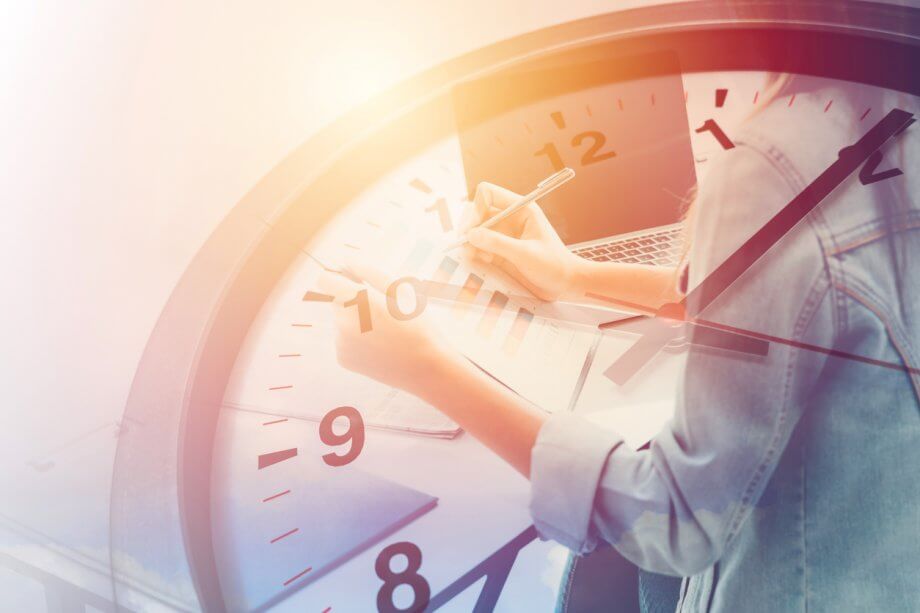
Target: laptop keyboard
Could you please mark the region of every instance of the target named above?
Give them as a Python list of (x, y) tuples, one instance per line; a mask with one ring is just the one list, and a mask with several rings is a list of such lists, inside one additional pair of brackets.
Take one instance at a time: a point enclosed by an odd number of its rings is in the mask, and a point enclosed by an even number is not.
[(637, 263), (655, 265), (676, 265), (680, 259), (681, 240), (682, 230), (677, 227), (634, 237), (619, 239), (614, 239), (607, 243), (580, 248), (572, 251), (577, 255), (589, 260), (600, 261), (613, 261), (623, 263)]

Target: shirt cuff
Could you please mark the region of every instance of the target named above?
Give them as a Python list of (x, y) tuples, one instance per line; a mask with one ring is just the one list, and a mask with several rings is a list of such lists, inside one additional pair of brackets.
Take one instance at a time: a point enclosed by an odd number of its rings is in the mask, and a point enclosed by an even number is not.
[(597, 488), (610, 454), (615, 448), (623, 443), (623, 438), (571, 413), (553, 414), (541, 427), (531, 454), (531, 491), (530, 510), (535, 526), (542, 538), (555, 540), (578, 553), (587, 553), (595, 547), (595, 537), (590, 533), (591, 519)]

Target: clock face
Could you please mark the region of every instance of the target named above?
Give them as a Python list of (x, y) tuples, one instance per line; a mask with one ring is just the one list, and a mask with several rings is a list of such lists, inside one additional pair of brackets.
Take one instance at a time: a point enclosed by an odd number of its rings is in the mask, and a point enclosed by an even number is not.
[[(369, 257), (398, 277), (439, 280), (462, 287), (479, 277), (483, 299), (497, 295), (490, 270), (477, 268), (441, 248), (469, 206), (460, 134), (442, 140), (372, 184), (315, 236), (310, 238), (267, 299), (248, 332), (224, 395), (215, 452), (222, 459), (213, 472), (214, 499), (251, 502), (215, 506), (216, 549), (227, 598), (247, 610), (313, 581), (316, 586), (296, 596), (310, 607), (355, 610), (373, 608), (381, 583), (374, 564), (386, 543), (412, 541), (422, 551), (425, 578), (431, 586), (446, 585), (495, 551), (496, 540), (482, 538), (477, 517), (483, 508), (508, 541), (527, 526), (527, 483), (463, 434), (453, 439), (433, 439), (375, 428), (387, 424), (452, 433), (456, 425), (413, 397), (342, 369), (336, 361), (332, 306), (315, 290), (322, 267), (339, 268), (350, 257)], [(722, 147), (710, 134), (687, 130), (717, 120), (729, 133), (753, 106), (753, 97), (766, 76), (758, 73), (705, 73), (623, 83), (540, 101), (514, 113), (516, 122), (498, 121), (494, 156), (515, 149), (514, 158), (530, 165), (524, 172), (535, 177), (553, 172), (552, 162), (533, 154), (549, 142), (569, 143), (578, 134), (596, 132), (617, 143), (618, 156), (582, 165), (577, 154), (571, 164), (579, 176), (619, 165), (631, 153), (618, 131), (666, 115), (665, 105), (673, 105), (672, 132), (645, 133), (646, 142), (676, 142), (663, 150), (664, 157), (685, 154), (690, 168), (701, 173)], [(457, 305), (431, 305), (430, 316), (447, 318), (442, 330), (476, 339), (477, 362), (541, 406), (564, 411), (583, 364), (578, 360), (597, 334), (537, 317), (522, 325), (516, 313), (530, 304), (508, 299), (497, 314), (487, 307), (455, 312)], [(319, 579), (309, 576), (324, 562), (304, 556), (330, 527), (324, 506), (312, 504), (318, 487), (353, 478), (357, 489), (363, 479), (387, 480), (438, 499), (436, 506), (389, 537), (362, 551)], [(344, 441), (330, 446), (319, 434), (324, 416), (340, 406), (353, 406), (362, 416), (364, 432), (360, 446), (353, 438), (358, 424), (340, 416), (332, 428)], [(561, 351), (571, 355), (552, 387), (534, 387), (526, 374), (556, 363)], [(553, 574), (554, 547), (536, 543), (530, 575)], [(550, 607), (554, 587), (528, 581), (534, 608)], [(658, 204), (677, 209), (690, 183), (664, 193)], [(358, 534), (358, 524), (383, 528), (359, 512), (338, 528)], [(329, 466), (323, 457), (329, 453), (357, 456), (346, 466)], [(373, 509), (374, 501), (362, 494), (340, 503)], [(412, 602), (408, 590), (398, 590), (393, 599), (402, 609)], [(256, 459), (272, 453), (283, 460), (265, 466)], [(731, 94), (717, 107), (716, 92), (724, 88)], [(414, 297), (406, 294), (404, 311), (412, 311)], [(476, 142), (480, 157), (486, 157), (485, 142)], [(361, 317), (355, 304), (355, 327)], [(316, 521), (305, 520), (306, 508)]]
[[(412, 610), (552, 610), (566, 550), (536, 538), (528, 512), (529, 483), (440, 413), (407, 394), (342, 369), (336, 362), (332, 305), (316, 284), (322, 269), (341, 270), (350, 258), (368, 258), (399, 280), (387, 294), (394, 317), (427, 316), (472, 359), (526, 399), (550, 411), (567, 411), (587, 353), (600, 333), (576, 318), (541, 315), (539, 302), (522, 291), (509, 292), (507, 279), (444, 248), (468, 211), (471, 188), (484, 179), (524, 192), (563, 166), (574, 169), (578, 178), (544, 201), (549, 215), (568, 244), (579, 245), (604, 237), (589, 221), (598, 219), (622, 233), (680, 223), (691, 191), (769, 93), (764, 63), (713, 70), (677, 48), (669, 50), (679, 70), (599, 71), (606, 54), (587, 44), (564, 57), (544, 51), (527, 60), (453, 83), (432, 135), (411, 135), (418, 145), (382, 163), (380, 150), (342, 154), (324, 180), (350, 184), (348, 191), (315, 188), (311, 204), (302, 202), (303, 185), (288, 177), (285, 189), (263, 190), (267, 202), (253, 215), (260, 237), (229, 228), (218, 253), (234, 253), (226, 267), (204, 267), (207, 274), (220, 278), (212, 299), (175, 309), (194, 311), (203, 323), (196, 329), (183, 314), (179, 327), (152, 344), (161, 363), (182, 337), (196, 338), (188, 353), (189, 373), (158, 366), (158, 377), (175, 377), (185, 409), (175, 409), (174, 423), (155, 425), (155, 411), (139, 399), (157, 394), (155, 385), (136, 384), (132, 397), (148, 411), (137, 410), (135, 448), (119, 451), (113, 507), (114, 561), (132, 588), (119, 595), (124, 604), (142, 607), (146, 598), (178, 607), (250, 610), (272, 607), (321, 611)], [(829, 100), (823, 108), (792, 101), (785, 110), (789, 123), (813, 121), (809, 114), (837, 114), (861, 135), (892, 109), (855, 106)], [(917, 115), (920, 103), (907, 86), (863, 84), (857, 74), (846, 83), (874, 100), (898, 100), (898, 109)], [(473, 107), (491, 78), (514, 83), (517, 92), (536, 91), (482, 110)], [(360, 329), (373, 327), (359, 293), (347, 305)], [(158, 513), (139, 511), (161, 505), (156, 492), (170, 490), (171, 507)], [(535, 382), (526, 373), (557, 367), (553, 382)], [(410, 110), (399, 129), (424, 131), (426, 119), (413, 124)], [(285, 245), (260, 260), (272, 235)], [(172, 469), (148, 459), (176, 453)], [(424, 280), (435, 280), (445, 292), (428, 296)], [(236, 281), (245, 268), (256, 280), (249, 287)], [(587, 215), (563, 215), (577, 202)], [(822, 77), (830, 87), (843, 78)]]

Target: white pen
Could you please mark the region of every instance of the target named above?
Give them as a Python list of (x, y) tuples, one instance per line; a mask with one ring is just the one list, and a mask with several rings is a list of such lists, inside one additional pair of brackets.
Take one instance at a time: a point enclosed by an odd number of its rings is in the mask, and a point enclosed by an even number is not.
[[(501, 211), (470, 230), (478, 228), (488, 228), (494, 225), (513, 214), (528, 204), (549, 194), (576, 176), (575, 171), (570, 168), (566, 167), (540, 182), (535, 189)], [(449, 251), (467, 243), (468, 239), (466, 235), (448, 246), (443, 251)]]

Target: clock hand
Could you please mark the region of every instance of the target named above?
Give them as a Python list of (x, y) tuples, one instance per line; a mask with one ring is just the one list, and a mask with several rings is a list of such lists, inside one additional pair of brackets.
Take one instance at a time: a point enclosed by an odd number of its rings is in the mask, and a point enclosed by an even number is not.
[[(536, 316), (557, 321), (561, 323), (597, 327), (601, 330), (616, 328), (632, 332), (631, 327), (654, 325), (659, 322), (650, 319), (655, 310), (640, 305), (627, 303), (629, 309), (647, 311), (648, 314), (625, 316), (615, 321), (603, 323), (611, 316), (610, 311), (590, 304), (547, 302), (524, 296), (509, 294), (505, 296), (514, 303), (526, 305), (526, 309)], [(762, 356), (768, 353), (769, 343), (742, 333), (715, 329), (695, 322), (686, 322), (686, 326), (679, 327), (669, 326), (661, 334), (668, 334), (667, 342), (682, 335), (687, 325), (692, 329), (692, 334), (688, 340), (692, 343)], [(427, 297), (448, 302), (481, 306), (488, 309), (488, 292), (482, 292), (470, 299), (463, 299), (464, 288), (458, 285), (434, 281), (421, 281), (421, 288)], [(603, 296), (588, 293), (590, 297), (621, 304), (622, 301), (610, 300)]]
[(649, 332), (653, 335), (661, 335), (666, 343), (682, 336), (689, 337), (686, 342), (694, 344), (763, 356), (767, 355), (770, 343), (740, 329), (728, 330), (716, 327), (697, 319), (678, 319), (663, 326), (660, 318), (663, 314), (657, 313), (653, 309), (597, 294), (589, 291), (586, 296), (621, 305), (626, 305), (629, 309), (649, 312), (599, 324), (598, 329), (602, 331), (614, 329), (642, 333)]
[(874, 358), (844, 351), (762, 333), (743, 330), (720, 323), (704, 320), (695, 320), (711, 329), (722, 330), (736, 333), (741, 332), (745, 335), (773, 343), (782, 344), (806, 350), (825, 354), (831, 356), (855, 361), (896, 371), (904, 372), (910, 375), (920, 375), (920, 369), (910, 363), (884, 361)]
[(841, 149), (835, 162), (793, 199), (698, 285), (681, 300), (682, 305), (693, 304), (698, 311), (702, 311), (752, 265), (854, 172), (875, 152), (900, 130), (903, 125), (911, 121), (912, 114), (895, 108), (890, 112), (853, 145)]
[[(913, 374), (920, 374), (920, 369), (912, 365), (875, 359), (861, 355), (741, 328), (689, 315), (682, 323), (692, 328), (691, 344), (708, 346), (762, 356), (767, 355), (770, 343), (786, 345), (847, 359)], [(599, 325), (600, 330), (614, 329), (643, 334), (648, 333), (654, 339), (657, 334), (662, 334), (667, 342), (679, 336), (680, 327), (671, 334), (667, 334), (666, 323), (646, 315), (637, 315)]]
[(491, 613), (494, 609), (512, 567), (520, 550), (537, 538), (536, 528), (531, 525), (469, 571), (432, 597), (425, 609), (426, 613), (430, 613), (439, 609), (484, 576), (486, 580), (474, 607), (473, 613)]
[(680, 345), (691, 344), (761, 356), (767, 355), (769, 351), (769, 343), (760, 336), (738, 328), (727, 328), (715, 325), (708, 321), (692, 318), (667, 324), (656, 318), (642, 315), (603, 324), (598, 328), (603, 331), (614, 329), (662, 339), (669, 344), (675, 341)]
[[(679, 302), (662, 308), (666, 311), (659, 316), (673, 319), (684, 319), (687, 304), (691, 304), (697, 312), (702, 312), (739, 277), (888, 141), (912, 121), (913, 114), (894, 108), (855, 143), (838, 151), (838, 159), (796, 196)], [(646, 334), (616, 360), (604, 374), (620, 386), (624, 384), (668, 342), (663, 334)]]

